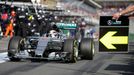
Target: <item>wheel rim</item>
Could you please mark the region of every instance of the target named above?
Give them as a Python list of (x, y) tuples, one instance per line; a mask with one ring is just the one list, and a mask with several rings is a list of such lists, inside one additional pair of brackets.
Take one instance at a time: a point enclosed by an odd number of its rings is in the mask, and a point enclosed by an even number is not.
[(95, 47), (93, 43), (92, 48), (92, 52), (94, 56), (95, 53)]
[(74, 51), (74, 57), (77, 58), (78, 56), (78, 50), (75, 46)]
[(18, 51), (25, 49), (24, 48), (25, 43), (25, 39), (21, 39), (19, 43), (19, 46)]
[(74, 62), (76, 62), (78, 57), (78, 45), (76, 41), (74, 41), (74, 47), (73, 54)]

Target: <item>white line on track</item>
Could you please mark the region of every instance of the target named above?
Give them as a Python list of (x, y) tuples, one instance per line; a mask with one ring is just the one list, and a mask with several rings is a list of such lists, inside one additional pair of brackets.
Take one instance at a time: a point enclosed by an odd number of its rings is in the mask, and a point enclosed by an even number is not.
[(9, 60), (7, 56), (7, 52), (2, 52), (4, 53), (0, 53), (0, 63), (3, 63)]

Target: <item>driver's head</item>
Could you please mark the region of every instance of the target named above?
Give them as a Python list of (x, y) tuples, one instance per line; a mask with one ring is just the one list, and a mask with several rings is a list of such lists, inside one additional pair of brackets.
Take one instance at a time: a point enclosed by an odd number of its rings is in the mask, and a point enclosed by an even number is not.
[(57, 37), (57, 31), (53, 30), (50, 30), (49, 33), (49, 35), (53, 38)]

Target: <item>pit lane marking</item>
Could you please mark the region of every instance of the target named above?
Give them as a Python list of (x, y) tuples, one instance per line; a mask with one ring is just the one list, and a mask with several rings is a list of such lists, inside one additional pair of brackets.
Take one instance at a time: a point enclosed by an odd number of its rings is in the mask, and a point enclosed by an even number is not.
[(0, 53), (0, 63), (3, 63), (9, 60), (7, 56), (7, 52), (2, 52), (4, 53)]

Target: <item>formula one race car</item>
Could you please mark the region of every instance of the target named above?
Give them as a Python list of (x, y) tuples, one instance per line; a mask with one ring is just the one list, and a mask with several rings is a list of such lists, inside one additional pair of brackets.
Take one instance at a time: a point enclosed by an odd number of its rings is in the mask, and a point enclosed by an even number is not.
[(89, 38), (82, 38), (80, 42), (76, 39), (74, 38), (70, 38), (65, 35), (64, 34), (60, 32), (56, 32), (55, 30), (51, 30), (47, 35), (40, 37), (28, 37), (24, 39), (24, 38), (17, 36), (11, 38), (8, 46), (8, 56), (11, 61), (14, 61), (19, 60), (23, 58), (40, 59), (57, 60), (61, 60), (70, 62), (74, 62), (73, 63), (77, 61), (78, 57), (81, 57), (83, 59), (91, 60), (93, 59), (94, 51), (94, 44), (93, 39)]
[[(81, 36), (76, 23), (56, 23), (56, 24), (52, 26), (55, 28), (50, 29), (48, 33), (46, 31), (44, 34), (40, 35), (32, 35), (24, 37), (18, 36), (17, 35), (11, 38), (8, 45), (8, 56), (11, 61), (20, 61), (22, 59), (40, 59), (57, 60), (62, 60), (62, 61), (75, 63), (79, 57), (82, 59), (92, 60), (94, 55), (94, 43), (93, 39), (89, 38), (83, 38), (79, 37)], [(21, 26), (25, 25), (25, 26), (29, 26), (29, 25), (25, 23), (27, 22), (23, 22)], [(26, 19), (25, 17), (24, 19), (20, 19), (22, 20)], [(31, 32), (27, 32), (30, 34), (31, 34)], [(49, 25), (48, 25), (49, 27), (51, 26)], [(20, 32), (19, 32), (20, 34), (22, 33)], [(32, 23), (35, 24), (37, 23)], [(40, 25), (35, 25), (38, 26)], [(26, 28), (28, 27), (24, 27)], [(36, 26), (35, 28), (37, 28)], [(27, 30), (29, 30), (28, 28)], [(34, 33), (36, 33), (35, 31)], [(24, 32), (23, 34), (25, 34)]]

